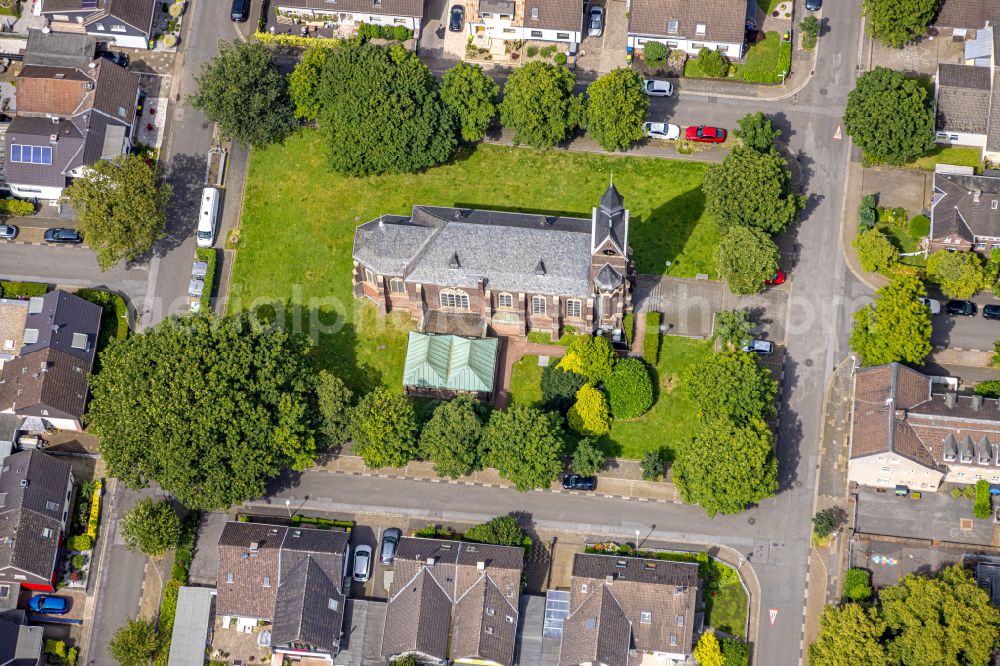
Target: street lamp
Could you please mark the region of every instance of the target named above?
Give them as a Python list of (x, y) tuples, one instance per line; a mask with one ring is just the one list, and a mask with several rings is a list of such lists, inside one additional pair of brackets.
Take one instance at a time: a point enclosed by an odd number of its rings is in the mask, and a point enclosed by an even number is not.
[(287, 499), (285, 500), (286, 510), (287, 510), (289, 515), (289, 519), (291, 519), (292, 515), (290, 507), (291, 503), (291, 499)]
[(638, 551), (640, 547), (640, 531), (641, 530), (637, 529), (635, 530), (636, 536), (636, 550)]

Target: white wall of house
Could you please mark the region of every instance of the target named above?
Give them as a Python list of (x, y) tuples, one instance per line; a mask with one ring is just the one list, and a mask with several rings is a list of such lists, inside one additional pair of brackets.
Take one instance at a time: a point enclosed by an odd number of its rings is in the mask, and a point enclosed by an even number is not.
[(639, 51), (645, 43), (651, 41), (659, 42), (671, 49), (680, 49), (691, 55), (697, 55), (701, 48), (706, 48), (719, 51), (729, 59), (737, 60), (742, 57), (743, 43), (716, 42), (703, 40), (697, 38), (653, 36), (628, 33), (628, 46)]
[(504, 40), (525, 40), (546, 41), (567, 43), (581, 43), (581, 30), (556, 30), (514, 26), (509, 22), (489, 22), (485, 21), (478, 23), (468, 23), (468, 30), (470, 35), (485, 36), (491, 39)]
[(103, 40), (107, 39), (111, 39), (114, 45), (123, 48), (148, 49), (149, 45), (148, 41), (144, 35), (135, 35), (123, 34), (107, 31), (88, 30), (88, 34), (95, 36)]
[(951, 145), (971, 146), (985, 148), (987, 136), (983, 134), (940, 131), (940, 130), (935, 133), (935, 139), (937, 143)]
[(848, 479), (862, 485), (874, 487), (893, 488), (897, 485), (905, 485), (912, 490), (933, 492), (937, 491), (944, 475), (938, 471), (927, 468), (915, 462), (897, 455), (887, 453), (849, 460), (848, 466)]
[(59, 199), (62, 195), (63, 188), (53, 187), (43, 187), (27, 184), (7, 183), (12, 195), (19, 198), (30, 199)]
[(326, 20), (341, 23), (365, 23), (390, 26), (401, 25), (411, 30), (415, 37), (419, 37), (421, 19), (417, 17), (410, 17), (341, 11), (333, 12), (292, 7), (284, 7), (279, 5), (277, 9), (283, 13), (295, 15), (307, 20), (321, 21)]
[(47, 416), (41, 416), (52, 428), (60, 430), (66, 430), (80, 432), (84, 431), (80, 422), (81, 421), (74, 419), (52, 418)]
[(1000, 484), (1000, 470), (995, 466), (985, 465), (953, 463), (949, 463), (948, 471), (944, 477), (945, 481), (950, 483), (969, 484), (973, 484), (981, 479), (993, 484)]

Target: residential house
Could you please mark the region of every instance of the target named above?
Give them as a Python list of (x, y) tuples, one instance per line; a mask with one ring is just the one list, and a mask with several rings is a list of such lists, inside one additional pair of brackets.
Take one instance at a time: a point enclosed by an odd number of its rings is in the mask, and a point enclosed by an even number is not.
[(976, 395), (959, 394), (948, 390), (936, 390), (932, 378), (900, 364), (890, 364), (860, 370), (855, 376), (848, 475), (849, 480), (868, 486), (891, 488), (901, 485), (920, 491), (936, 491), (942, 482), (971, 483), (984, 479), (991, 483), (1000, 483), (1000, 400)]
[(1000, 30), (991, 26), (978, 30), (975, 38), (964, 44), (964, 64), (939, 64), (935, 79), (935, 138), (938, 143), (976, 147), (981, 150), (982, 159), (994, 163), (1000, 162)]
[(1000, 22), (1000, 5), (994, 0), (942, 0), (933, 25), (942, 36), (948, 36), (957, 41), (972, 38), (989, 23), (995, 23)]
[(142, 49), (149, 49), (157, 12), (162, 4), (159, 0), (42, 0), (41, 14), (50, 21), (49, 28), (58, 32), (84, 33), (119, 47)]
[(69, 181), (81, 175), (86, 167), (102, 159), (110, 159), (129, 152), (139, 93), (138, 77), (107, 59), (95, 57), (97, 40), (87, 35), (31, 30), (27, 43), (23, 67), (17, 78), (17, 112), (6, 133), (7, 148), (5, 174), (11, 193), (22, 198), (58, 199)]
[(67, 524), (72, 497), (74, 479), (70, 464), (36, 450), (25, 450), (6, 457), (0, 464), (0, 567), (0, 586), (18, 584), (23, 588), (44, 591), (54, 591), (58, 559)]
[(489, 400), (494, 390), (498, 343), (497, 338), (465, 338), (449, 335), (428, 335), (412, 331), (408, 335), (407, 350), (403, 375), (403, 385), (408, 394), (429, 397), (453, 397), (459, 394), (468, 394), (483, 400)]
[(928, 248), (931, 252), (942, 249), (955, 250), (973, 250), (986, 254), (1000, 247), (1000, 171), (987, 171), (980, 175), (974, 174), (971, 168), (939, 165), (933, 176), (933, 193)]
[(493, 40), (497, 41), (502, 54), (503, 42), (527, 40), (559, 42), (575, 47), (581, 42), (584, 20), (584, 3), (572, 0), (465, 0), (466, 32), (483, 48), (493, 48)]
[(648, 41), (657, 41), (672, 49), (680, 49), (691, 55), (696, 55), (703, 48), (718, 51), (731, 60), (741, 60), (744, 54), (744, 43), (748, 8), (746, 2), (727, 0), (708, 0), (704, 2), (691, 2), (687, 0), (631, 0), (629, 9), (628, 38), (627, 45), (629, 52), (641, 49)]
[[(93, 367), (102, 311), (101, 307), (62, 290), (55, 290), (41, 297), (35, 297), (28, 300), (23, 333), (12, 340), (20, 343), (17, 357), (4, 361), (0, 373), (0, 414), (7, 413), (36, 419), (38, 431), (49, 428), (82, 431), (81, 420), (85, 410), (88, 388), (87, 377)], [(0, 315), (5, 311), (0, 302)]]
[(2, 371), (3, 363), (12, 359), (17, 356), (23, 343), (23, 335), (28, 313), (28, 301), (16, 299), (0, 299), (0, 371)]
[(424, 10), (424, 0), (276, 0), (273, 4), (279, 15), (292, 17), (308, 22), (322, 22), (342, 26), (355, 27), (363, 23), (387, 26), (403, 26), (411, 30), (415, 37), (419, 37)]
[(560, 666), (582, 666), (601, 664), (609, 666), (679, 666), (686, 663), (693, 651), (698, 604), (698, 567), (696, 563), (578, 553), (574, 556), (570, 596), (570, 612), (563, 625)]
[(331, 663), (340, 650), (346, 594), (343, 584), (347, 572), (349, 548), (347, 532), (233, 521), (226, 524), (219, 542), (219, 566), (217, 587), (216, 614), (223, 617), (223, 626), (228, 627), (228, 618), (236, 618), (239, 631), (254, 626), (261, 620), (271, 624), (271, 647), (276, 654), (317, 659)]
[(381, 312), (407, 310), (421, 332), (479, 336), (489, 334), (523, 336), (529, 331), (545, 331), (557, 336), (565, 325), (587, 332), (614, 332), (620, 335), (623, 315), (631, 306), (632, 261), (628, 244), (629, 214), (618, 191), (611, 184), (588, 219), (471, 209), (414, 206), (409, 217), (385, 215), (358, 226), (355, 237), (353, 282), (355, 297), (375, 302)]
[(524, 552), (522, 548), (442, 540), (404, 537), (399, 541), (387, 607), (381, 654), (387, 659), (412, 654), (420, 660), (431, 660), (435, 663), (476, 664), (490, 666), (512, 666), (519, 613), (519, 602)]
[(28, 626), (23, 610), (13, 613), (7, 612), (0, 614), (0, 666), (42, 666), (44, 641), (42, 626)]

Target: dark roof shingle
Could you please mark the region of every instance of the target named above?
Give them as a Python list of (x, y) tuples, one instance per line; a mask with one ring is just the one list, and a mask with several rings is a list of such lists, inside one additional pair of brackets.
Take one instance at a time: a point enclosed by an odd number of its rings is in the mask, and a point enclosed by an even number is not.
[[(744, 40), (747, 4), (730, 0), (706, 0), (698, 3), (687, 0), (636, 0), (631, 4), (629, 16), (629, 32), (635, 34), (679, 38), (684, 37), (700, 41), (742, 44)], [(670, 21), (678, 21), (678, 31), (667, 32)], [(705, 34), (698, 34), (697, 28), (700, 24), (705, 26)]]

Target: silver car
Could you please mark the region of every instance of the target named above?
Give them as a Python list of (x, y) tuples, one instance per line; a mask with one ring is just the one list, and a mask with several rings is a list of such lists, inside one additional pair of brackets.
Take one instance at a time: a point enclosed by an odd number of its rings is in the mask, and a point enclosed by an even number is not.
[(761, 354), (766, 356), (772, 354), (774, 350), (774, 343), (766, 340), (753, 339), (747, 341), (742, 348), (744, 352)]
[(588, 35), (591, 37), (597, 37), (602, 36), (604, 24), (604, 8), (599, 6), (594, 6), (590, 8), (589, 19), (589, 28)]
[(18, 227), (14, 225), (0, 225), (0, 239), (8, 240), (12, 240), (16, 238), (18, 234)]
[(399, 540), (402, 534), (400, 528), (388, 528), (383, 532), (380, 553), (380, 560), (382, 565), (389, 566), (393, 564), (395, 555)]
[(672, 124), (653, 122), (644, 122), (643, 129), (647, 137), (662, 140), (677, 140), (680, 136), (680, 126)]
[(372, 547), (365, 545), (360, 545), (355, 549), (353, 575), (353, 580), (362, 583), (368, 581), (371, 573)]
[(671, 82), (662, 80), (644, 80), (644, 88), (647, 95), (654, 97), (667, 97), (672, 96), (674, 89)]

